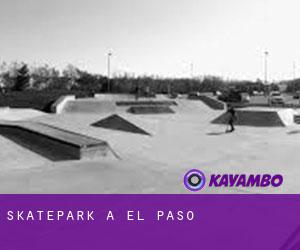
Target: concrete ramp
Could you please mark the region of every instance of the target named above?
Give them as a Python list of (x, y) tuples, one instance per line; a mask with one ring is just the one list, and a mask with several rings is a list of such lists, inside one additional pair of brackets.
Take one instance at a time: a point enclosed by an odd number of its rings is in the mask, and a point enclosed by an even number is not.
[[(283, 120), (283, 113), (280, 113), (279, 110), (255, 110), (239, 109), (241, 110), (236, 110), (236, 115), (237, 119), (235, 123), (237, 125), (245, 126), (262, 127), (282, 127), (287, 126), (288, 120), (287, 122), (288, 119)], [(213, 124), (227, 124), (228, 122), (229, 116), (227, 113), (223, 113), (223, 114), (212, 121)], [(284, 114), (287, 115), (287, 113)]]
[(95, 123), (90, 126), (105, 128), (106, 129), (108, 129), (115, 130), (132, 133), (146, 135), (150, 135), (149, 133), (133, 124), (125, 119), (119, 116), (119, 115), (113, 114), (115, 115), (110, 116)]
[(104, 141), (55, 127), (40, 123), (30, 122), (6, 122), (0, 124), (0, 134), (5, 137), (53, 161), (72, 160), (89, 159), (100, 156), (102, 157), (107, 155), (111, 150), (108, 143)]
[(116, 106), (115, 101), (106, 100), (88, 99), (78, 99), (74, 101), (69, 101), (66, 105), (63, 111), (63, 113), (112, 113), (116, 111)]
[(148, 100), (145, 100), (141, 101), (117, 101), (116, 104), (118, 106), (177, 106), (177, 103), (175, 101), (163, 100), (158, 101)]
[(157, 106), (133, 106), (128, 109), (127, 112), (134, 114), (144, 115), (149, 114), (174, 114), (175, 112), (168, 106), (159, 106), (155, 105)]
[(189, 97), (189, 99), (195, 100), (199, 100), (203, 102), (205, 104), (212, 109), (217, 110), (224, 110), (226, 108), (226, 104), (224, 102), (220, 101), (213, 97), (206, 95), (200, 95), (196, 97)]
[[(136, 95), (134, 94), (120, 94), (114, 93), (116, 94), (102, 93), (97, 93), (93, 96), (96, 98), (101, 100), (120, 101), (135, 101), (136, 99)], [(158, 94), (154, 97), (139, 97), (138, 100), (141, 101), (141, 100), (146, 101), (152, 100), (153, 101), (162, 101), (169, 100), (169, 98), (165, 95), (161, 94)]]
[(94, 97), (99, 100), (106, 101), (124, 101), (133, 100), (135, 99), (135, 95), (129, 94), (107, 94), (109, 93), (102, 94), (98, 93), (100, 94), (95, 94)]
[(285, 125), (286, 126), (290, 126), (295, 124), (296, 123), (295, 118), (296, 117), (300, 114), (295, 110), (291, 109), (282, 109), (278, 111), (278, 114), (282, 121)]
[(48, 115), (45, 113), (34, 109), (30, 109), (12, 108), (7, 107), (5, 108), (0, 108), (0, 120), (9, 121), (19, 121), (23, 120), (32, 119), (38, 117)]

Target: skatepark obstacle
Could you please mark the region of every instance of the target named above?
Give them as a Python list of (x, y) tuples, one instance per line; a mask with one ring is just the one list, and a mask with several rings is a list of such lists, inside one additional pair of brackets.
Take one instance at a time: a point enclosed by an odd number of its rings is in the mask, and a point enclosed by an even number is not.
[(174, 101), (117, 101), (116, 104), (118, 106), (177, 106), (177, 103)]
[(0, 127), (0, 134), (5, 137), (28, 149), (41, 155), (53, 161), (72, 160), (89, 159), (100, 156), (106, 156), (111, 150), (107, 142), (87, 136), (62, 129), (52, 126), (40, 123), (32, 122), (1, 122)]
[(127, 112), (134, 114), (170, 114), (176, 113), (168, 106), (160, 106), (154, 105), (156, 106), (133, 106), (128, 109)]
[(224, 110), (226, 106), (226, 104), (218, 100), (208, 96), (202, 95), (199, 98), (201, 101), (211, 108), (215, 110)]
[(51, 105), (51, 109), (50, 107), (52, 113), (61, 114), (63, 111), (67, 103), (71, 101), (73, 101), (77, 98), (73, 95), (64, 95), (66, 96), (62, 96)]
[[(247, 126), (260, 127), (283, 127), (287, 125), (288, 124), (285, 124), (281, 117), (281, 116), (278, 111), (274, 110), (245, 110), (239, 109), (241, 110), (236, 110), (236, 120), (235, 125)], [(216, 124), (227, 124), (229, 119), (227, 113), (223, 113), (223, 114), (212, 121), (211, 123)]]
[(226, 104), (224, 102), (220, 101), (215, 98), (205, 95), (198, 95), (200, 96), (193, 97), (189, 97), (189, 99), (194, 100), (199, 100), (203, 102), (205, 104), (212, 109), (217, 110), (224, 110), (226, 108)]
[(91, 125), (91, 126), (96, 127), (98, 127), (108, 129), (115, 130), (132, 133), (146, 135), (150, 135), (149, 133), (133, 124), (125, 119), (118, 115), (114, 114)]

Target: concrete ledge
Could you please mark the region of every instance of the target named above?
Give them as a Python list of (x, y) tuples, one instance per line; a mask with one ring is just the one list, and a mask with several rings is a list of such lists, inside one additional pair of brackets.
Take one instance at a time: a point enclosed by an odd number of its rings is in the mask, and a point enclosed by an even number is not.
[(133, 106), (128, 109), (127, 112), (134, 114), (141, 114), (139, 115), (148, 114), (174, 114), (175, 112), (168, 106), (161, 106), (156, 105), (152, 106)]
[(0, 123), (0, 134), (25, 147), (53, 161), (70, 160), (88, 159), (99, 156), (106, 156), (110, 149), (110, 148), (107, 142), (90, 137), (40, 123), (24, 122), (15, 122), (11, 123)]
[(167, 101), (120, 101), (116, 102), (116, 105), (119, 106), (177, 106), (177, 103), (174, 101), (169, 101), (165, 100)]
[(106, 101), (121, 101), (134, 100), (135, 98), (135, 96), (131, 94), (117, 94), (101, 93), (95, 93), (94, 96), (95, 99), (98, 99)]
[(67, 103), (67, 102), (72, 101), (73, 101), (77, 98), (73, 95), (67, 95), (65, 96), (61, 96), (58, 100), (53, 103), (51, 107), (51, 111), (52, 113), (61, 114), (64, 108)]

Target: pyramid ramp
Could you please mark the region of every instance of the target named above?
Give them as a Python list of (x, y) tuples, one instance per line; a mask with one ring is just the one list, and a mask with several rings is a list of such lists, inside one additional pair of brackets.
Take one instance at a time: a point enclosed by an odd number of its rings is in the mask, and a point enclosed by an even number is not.
[(150, 135), (149, 133), (133, 124), (125, 119), (123, 118), (118, 115), (114, 114), (91, 125), (91, 126), (96, 127), (98, 127), (106, 129), (121, 131), (130, 133), (146, 135)]

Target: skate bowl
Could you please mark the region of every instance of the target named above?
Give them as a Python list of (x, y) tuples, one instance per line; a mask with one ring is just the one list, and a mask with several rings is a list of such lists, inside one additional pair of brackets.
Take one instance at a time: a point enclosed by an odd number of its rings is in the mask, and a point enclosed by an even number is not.
[(97, 122), (92, 124), (91, 126), (96, 127), (98, 127), (106, 129), (115, 130), (130, 133), (145, 135), (150, 135), (149, 133), (130, 122), (120, 116), (116, 114), (115, 114), (108, 117)]
[[(236, 110), (236, 120), (235, 125), (243, 126), (264, 127), (283, 127), (295, 124), (294, 123), (294, 116), (297, 112), (291, 109), (280, 110), (272, 109), (256, 109), (240, 109)], [(227, 124), (229, 118), (227, 113), (224, 113), (218, 117), (211, 122), (213, 124)]]
[(0, 122), (0, 135), (7, 138), (24, 147), (53, 161), (75, 160), (86, 159), (92, 159), (96, 157), (102, 157), (107, 156), (110, 151), (116, 156), (107, 142), (80, 134), (44, 124), (35, 122)]
[(156, 105), (152, 106), (134, 106), (130, 107), (127, 111), (128, 113), (144, 115), (142, 114), (174, 114), (175, 112), (168, 106), (161, 106)]

